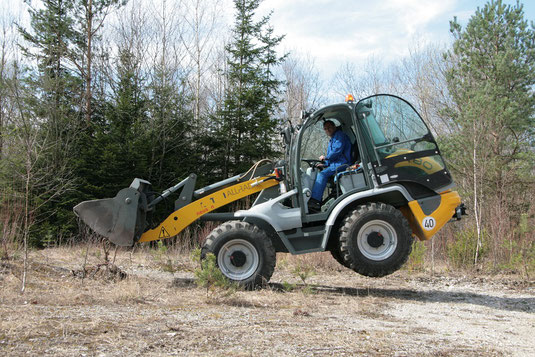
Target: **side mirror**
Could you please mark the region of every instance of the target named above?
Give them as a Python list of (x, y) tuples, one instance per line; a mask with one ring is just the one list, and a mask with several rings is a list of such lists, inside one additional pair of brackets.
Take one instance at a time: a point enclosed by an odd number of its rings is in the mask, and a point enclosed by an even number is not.
[(300, 113), (300, 119), (303, 120), (307, 119), (312, 114), (314, 110), (313, 108), (312, 110), (308, 111), (308, 112), (304, 110), (301, 110)]
[(362, 110), (357, 113), (357, 118), (360, 120), (364, 120), (368, 115), (369, 117), (370, 111), (364, 110)]
[(291, 133), (292, 131), (290, 127), (288, 126), (281, 131), (281, 135), (283, 138), (284, 142), (286, 146), (289, 146), (291, 142)]

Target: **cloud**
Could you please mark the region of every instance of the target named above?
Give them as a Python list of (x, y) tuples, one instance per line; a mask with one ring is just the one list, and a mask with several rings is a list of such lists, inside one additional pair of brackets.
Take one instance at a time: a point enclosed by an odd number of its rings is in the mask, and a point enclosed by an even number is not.
[[(474, 13), (477, 7), (483, 7), (487, 0), (382, 0), (378, 1), (358, 0), (264, 0), (258, 10), (258, 15), (264, 15), (273, 10), (271, 22), (277, 34), (287, 34), (280, 50), (310, 54), (316, 60), (316, 64), (324, 79), (328, 80), (342, 64), (349, 61), (358, 67), (364, 65), (372, 55), (386, 64), (398, 61), (409, 53), (409, 49), (417, 38), (420, 45), (431, 42), (444, 43), (452, 39), (449, 30), (449, 22), (455, 15), (464, 25)], [(525, 3), (526, 19), (534, 19), (535, 1)], [(504, 0), (505, 3), (514, 4), (517, 0)], [(229, 8), (233, 8), (232, 0), (223, 0), (228, 2)], [(233, 22), (231, 13), (229, 23)]]
[(384, 11), (384, 13), (391, 15), (394, 21), (410, 35), (414, 35), (418, 31), (423, 29), (434, 20), (441, 19), (438, 21), (443, 21), (443, 15), (449, 12), (455, 8), (457, 1), (453, 0), (431, 1), (422, 2), (421, 0), (388, 0), (380, 3), (380, 10)]
[(260, 12), (267, 13), (270, 9), (274, 10), (271, 21), (277, 33), (286, 34), (284, 47), (308, 52), (317, 59), (317, 63), (326, 78), (332, 75), (341, 64), (348, 61), (362, 65), (371, 54), (389, 62), (407, 54), (410, 43), (415, 36), (423, 34), (424, 39), (432, 39), (433, 35), (426, 35), (437, 21), (443, 21), (447, 29), (448, 15), (456, 8), (457, 0), (426, 1), (416, 0), (385, 0), (378, 2), (360, 1), (296, 0), (266, 0), (261, 5)]

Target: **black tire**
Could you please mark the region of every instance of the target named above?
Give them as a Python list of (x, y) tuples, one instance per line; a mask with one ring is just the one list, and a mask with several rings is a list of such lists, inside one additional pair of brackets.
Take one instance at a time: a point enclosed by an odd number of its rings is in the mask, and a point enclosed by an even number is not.
[(342, 223), (337, 222), (332, 229), (327, 246), (327, 250), (331, 253), (332, 257), (340, 264), (345, 267), (350, 269), (350, 267), (344, 259), (341, 251), (340, 242), (340, 228)]
[(360, 274), (371, 277), (380, 277), (388, 275), (398, 270), (407, 261), (412, 249), (413, 238), (411, 230), (407, 221), (400, 211), (389, 205), (382, 203), (369, 203), (360, 206), (346, 216), (340, 229), (340, 252), (344, 261), (351, 269)]
[(341, 252), (339, 235), (340, 227), (341, 226), (337, 225), (332, 233), (328, 243), (327, 248), (331, 254), (334, 259), (340, 264), (347, 268), (351, 268), (350, 267), (345, 261)]
[(232, 281), (247, 289), (253, 289), (261, 286), (268, 282), (273, 274), (276, 263), (276, 253), (270, 238), (266, 234), (265, 232), (256, 226), (245, 222), (237, 221), (230, 221), (222, 224), (216, 228), (209, 234), (201, 251), (201, 259), (204, 259), (208, 253), (212, 253), (216, 256), (216, 260), (218, 267), (227, 278)]
[(330, 252), (333, 258), (340, 264), (347, 268), (350, 268), (349, 264), (345, 261), (341, 251), (340, 252), (340, 247), (336, 247), (332, 249), (330, 249)]

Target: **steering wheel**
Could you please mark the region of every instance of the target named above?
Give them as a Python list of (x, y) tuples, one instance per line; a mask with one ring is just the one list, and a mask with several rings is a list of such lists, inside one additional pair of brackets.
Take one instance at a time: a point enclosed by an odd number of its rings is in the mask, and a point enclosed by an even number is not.
[(308, 167), (314, 168), (319, 164), (323, 163), (323, 161), (314, 159), (301, 159), (301, 161), (305, 162), (310, 166)]

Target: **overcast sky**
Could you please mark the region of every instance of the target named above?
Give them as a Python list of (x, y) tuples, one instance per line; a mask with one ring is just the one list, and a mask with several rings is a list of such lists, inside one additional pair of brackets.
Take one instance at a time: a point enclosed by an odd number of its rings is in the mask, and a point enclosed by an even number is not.
[[(408, 53), (410, 47), (417, 42), (446, 43), (450, 42), (449, 22), (455, 15), (463, 25), (474, 13), (477, 7), (483, 7), (486, 1), (481, 0), (303, 0), (264, 0), (258, 12), (259, 16), (273, 10), (271, 22), (277, 34), (286, 36), (281, 47), (281, 52), (295, 52), (312, 56), (324, 80), (328, 80), (343, 63), (350, 62), (358, 66), (362, 65), (372, 56), (384, 65), (397, 61)], [(8, 12), (20, 18), (17, 14), (24, 13), (22, 17), (27, 19), (22, 0), (0, 0), (0, 21)], [(535, 0), (523, 0), (525, 16), (529, 21), (535, 20)], [(227, 9), (224, 13), (228, 25), (232, 27), (234, 11), (232, 0), (221, 0)], [(505, 4), (515, 4), (517, 0), (505, 0)], [(161, 0), (141, 0), (152, 4)]]
[[(312, 56), (326, 80), (345, 62), (352, 62), (360, 66), (371, 56), (382, 60), (384, 65), (408, 54), (410, 46), (418, 40), (423, 42), (450, 43), (449, 22), (455, 15), (463, 25), (474, 14), (478, 6), (483, 7), (487, 1), (478, 0), (305, 0), (266, 0), (262, 3), (259, 13), (266, 13), (273, 9), (271, 21), (277, 34), (286, 34), (282, 47), (289, 51), (298, 51)], [(535, 20), (535, 0), (524, 1), (525, 18), (531, 21)], [(509, 0), (505, 4), (515, 4), (516, 0)]]

